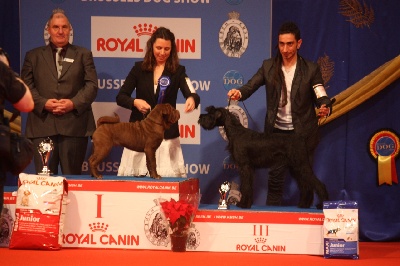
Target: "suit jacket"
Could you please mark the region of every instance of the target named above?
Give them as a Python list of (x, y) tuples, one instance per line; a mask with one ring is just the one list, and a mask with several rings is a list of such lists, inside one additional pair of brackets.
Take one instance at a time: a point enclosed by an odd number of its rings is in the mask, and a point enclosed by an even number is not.
[[(98, 87), (97, 75), (91, 51), (85, 48), (69, 44), (63, 63), (62, 73), (59, 79), (58, 77), (55, 62), (51, 45), (46, 46), (37, 48), (27, 52), (25, 58), (21, 73), (22, 78), (30, 88), (32, 93), (35, 105), (34, 111), (28, 114), (26, 129), (26, 136), (31, 138), (52, 136), (60, 134), (66, 136), (83, 137), (92, 135), (95, 129), (95, 123), (91, 105), (96, 98)], [(52, 98), (59, 99), (70, 99), (74, 105), (74, 110), (63, 115), (54, 115), (46, 111), (44, 107), (47, 100)]]
[[(290, 99), (292, 111), (292, 120), (295, 133), (302, 135), (309, 142), (313, 143), (311, 146), (315, 147), (318, 142), (318, 120), (315, 111), (315, 107), (324, 104), (330, 105), (330, 99), (326, 97), (317, 99), (313, 90), (313, 86), (317, 84), (324, 84), (319, 66), (317, 64), (298, 56), (297, 66), (292, 84)], [(239, 89), (242, 95), (241, 102), (250, 97), (259, 87), (265, 85), (266, 91), (267, 112), (266, 116), (264, 129), (266, 133), (272, 133), (277, 115), (282, 89), (282, 84), (278, 84), (274, 85), (273, 79), (274, 71), (274, 59), (263, 60), (262, 65), (254, 76), (243, 86)]]
[[(133, 102), (136, 98), (145, 100), (150, 105), (152, 109), (156, 106), (160, 89), (160, 85), (157, 86), (156, 94), (154, 90), (153, 71), (146, 71), (142, 70), (141, 66), (143, 62), (141, 61), (136, 63), (130, 71), (116, 98), (116, 102), (120, 106), (131, 110), (130, 122), (140, 121), (144, 118), (143, 114), (135, 107), (133, 106)], [(178, 91), (180, 89), (183, 95), (186, 99), (191, 96), (195, 101), (195, 107), (197, 108), (200, 102), (200, 97), (194, 92), (196, 91), (190, 89), (188, 85), (189, 80), (184, 66), (179, 65), (177, 71), (173, 74), (166, 70), (163, 71), (162, 76), (167, 76), (170, 80), (170, 84), (166, 89), (164, 99), (162, 103), (170, 103), (175, 109)], [(174, 123), (169, 129), (165, 131), (164, 136), (165, 139), (170, 139), (179, 137), (179, 130), (178, 123)], [(136, 96), (135, 98), (131, 96), (134, 90), (136, 90)]]

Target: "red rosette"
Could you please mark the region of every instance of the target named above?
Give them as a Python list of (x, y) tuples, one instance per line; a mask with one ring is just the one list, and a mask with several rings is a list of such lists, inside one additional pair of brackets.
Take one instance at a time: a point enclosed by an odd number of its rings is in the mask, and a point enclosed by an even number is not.
[(395, 158), (399, 155), (400, 146), (399, 137), (393, 131), (389, 130), (380, 130), (373, 135), (370, 140), (369, 149), (372, 156), (377, 160), (378, 164), (378, 181), (379, 185), (384, 184), (392, 185), (392, 182), (398, 183), (398, 181), (395, 163)]

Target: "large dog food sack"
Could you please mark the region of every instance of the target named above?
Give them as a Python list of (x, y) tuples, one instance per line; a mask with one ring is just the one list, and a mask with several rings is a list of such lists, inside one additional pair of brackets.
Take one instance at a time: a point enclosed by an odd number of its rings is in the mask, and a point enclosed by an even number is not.
[(17, 196), (15, 210), (15, 219), (9, 248), (14, 249), (30, 249), (57, 250), (61, 248), (65, 214), (67, 199), (67, 180), (63, 177), (41, 176), (36, 175), (20, 174), (19, 176)]
[(359, 259), (359, 231), (358, 208), (358, 203), (355, 201), (325, 201), (323, 205), (324, 221), (323, 231), (324, 239), (324, 258), (342, 258)]

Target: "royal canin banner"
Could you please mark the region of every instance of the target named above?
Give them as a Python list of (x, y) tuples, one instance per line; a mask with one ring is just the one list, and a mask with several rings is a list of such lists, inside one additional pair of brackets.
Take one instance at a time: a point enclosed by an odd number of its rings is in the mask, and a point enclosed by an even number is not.
[[(146, 43), (150, 36), (157, 28), (162, 26), (168, 28), (174, 33), (178, 52), (181, 59), (201, 59), (201, 18), (165, 18), (143, 17), (135, 17), (91, 16), (91, 42), (92, 46), (91, 49), (94, 57), (115, 57), (138, 58), (143, 58), (145, 53)], [(114, 25), (120, 25), (117, 27)]]
[[(120, 178), (116, 180), (107, 177), (103, 180), (95, 180), (88, 178), (68, 178), (68, 202), (62, 239), (62, 247), (85, 248), (143, 249), (154, 250), (170, 250), (170, 240), (165, 222), (162, 218), (159, 201), (173, 199), (178, 200), (181, 195), (199, 192), (199, 179), (188, 179), (170, 178), (157, 181), (147, 178)], [(242, 210), (234, 206), (228, 210), (218, 210), (217, 205), (202, 205), (197, 212), (193, 223), (189, 231), (189, 239), (187, 245), (187, 251), (232, 252), (276, 253), (287, 254), (310, 254), (319, 255), (323, 254), (323, 242), (322, 229), (324, 217), (322, 212), (298, 211)], [(15, 221), (15, 209), (16, 197), (12, 196), (12, 192), (6, 192), (5, 201), (9, 215), (10, 225)], [(13, 232), (11, 226), (8, 231)]]

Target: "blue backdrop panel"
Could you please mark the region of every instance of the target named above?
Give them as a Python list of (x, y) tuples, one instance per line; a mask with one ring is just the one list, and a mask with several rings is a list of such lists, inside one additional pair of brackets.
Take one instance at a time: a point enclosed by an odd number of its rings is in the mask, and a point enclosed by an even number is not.
[[(271, 49), (271, 1), (259, 0), (247, 1), (237, 4), (233, 1), (179, 1), (106, 1), (31, 1), (21, 0), (21, 53), (23, 57), (28, 50), (44, 44), (44, 27), (51, 11), (57, 7), (63, 8), (67, 13), (73, 28), (73, 44), (84, 46), (92, 49), (99, 78), (99, 89), (96, 104), (104, 102), (115, 102), (115, 97), (122, 83), (135, 61), (142, 59), (136, 52), (129, 56), (121, 52), (119, 46), (114, 56), (97, 50), (96, 42), (101, 34), (107, 38), (137, 38), (141, 48), (145, 47), (146, 36), (138, 36), (132, 28), (145, 23), (160, 26), (166, 26), (172, 29), (177, 38), (186, 38), (187, 34), (198, 31), (198, 38), (196, 44), (201, 44), (200, 58), (180, 53), (181, 63), (186, 66), (187, 72), (201, 99), (200, 113), (207, 105), (228, 106), (226, 92), (229, 88), (224, 74), (232, 70), (241, 77), (229, 82), (241, 84), (245, 79), (249, 79), (261, 62), (262, 58), (269, 58)], [(183, 150), (188, 176), (200, 178), (204, 203), (217, 203), (219, 198), (218, 187), (224, 180), (237, 181), (237, 170), (226, 170), (226, 168), (233, 167), (225, 150), (226, 143), (216, 129), (210, 132), (200, 131), (200, 143), (184, 144)], [(265, 113), (265, 94), (260, 90), (247, 107), (252, 119), (248, 125), (261, 131)], [(232, 26), (237, 28), (242, 37), (242, 49), (232, 55), (220, 48), (220, 44)], [(99, 167), (104, 174), (116, 175), (122, 151), (120, 148), (115, 148), (110, 155)], [(266, 175), (259, 179), (260, 194), (260, 204), (264, 204), (266, 195)], [(189, 19), (198, 19), (200, 23), (200, 30), (195, 26), (191, 27)], [(178, 102), (184, 104), (184, 98), (179, 94)], [(88, 173), (87, 161), (83, 167), (84, 173)], [(92, 151), (90, 146), (87, 153), (87, 159)], [(196, 117), (192, 123), (199, 127)], [(131, 32), (131, 36), (127, 36), (125, 32)], [(28, 171), (33, 171), (32, 165)], [(235, 16), (230, 15), (234, 10)]]

